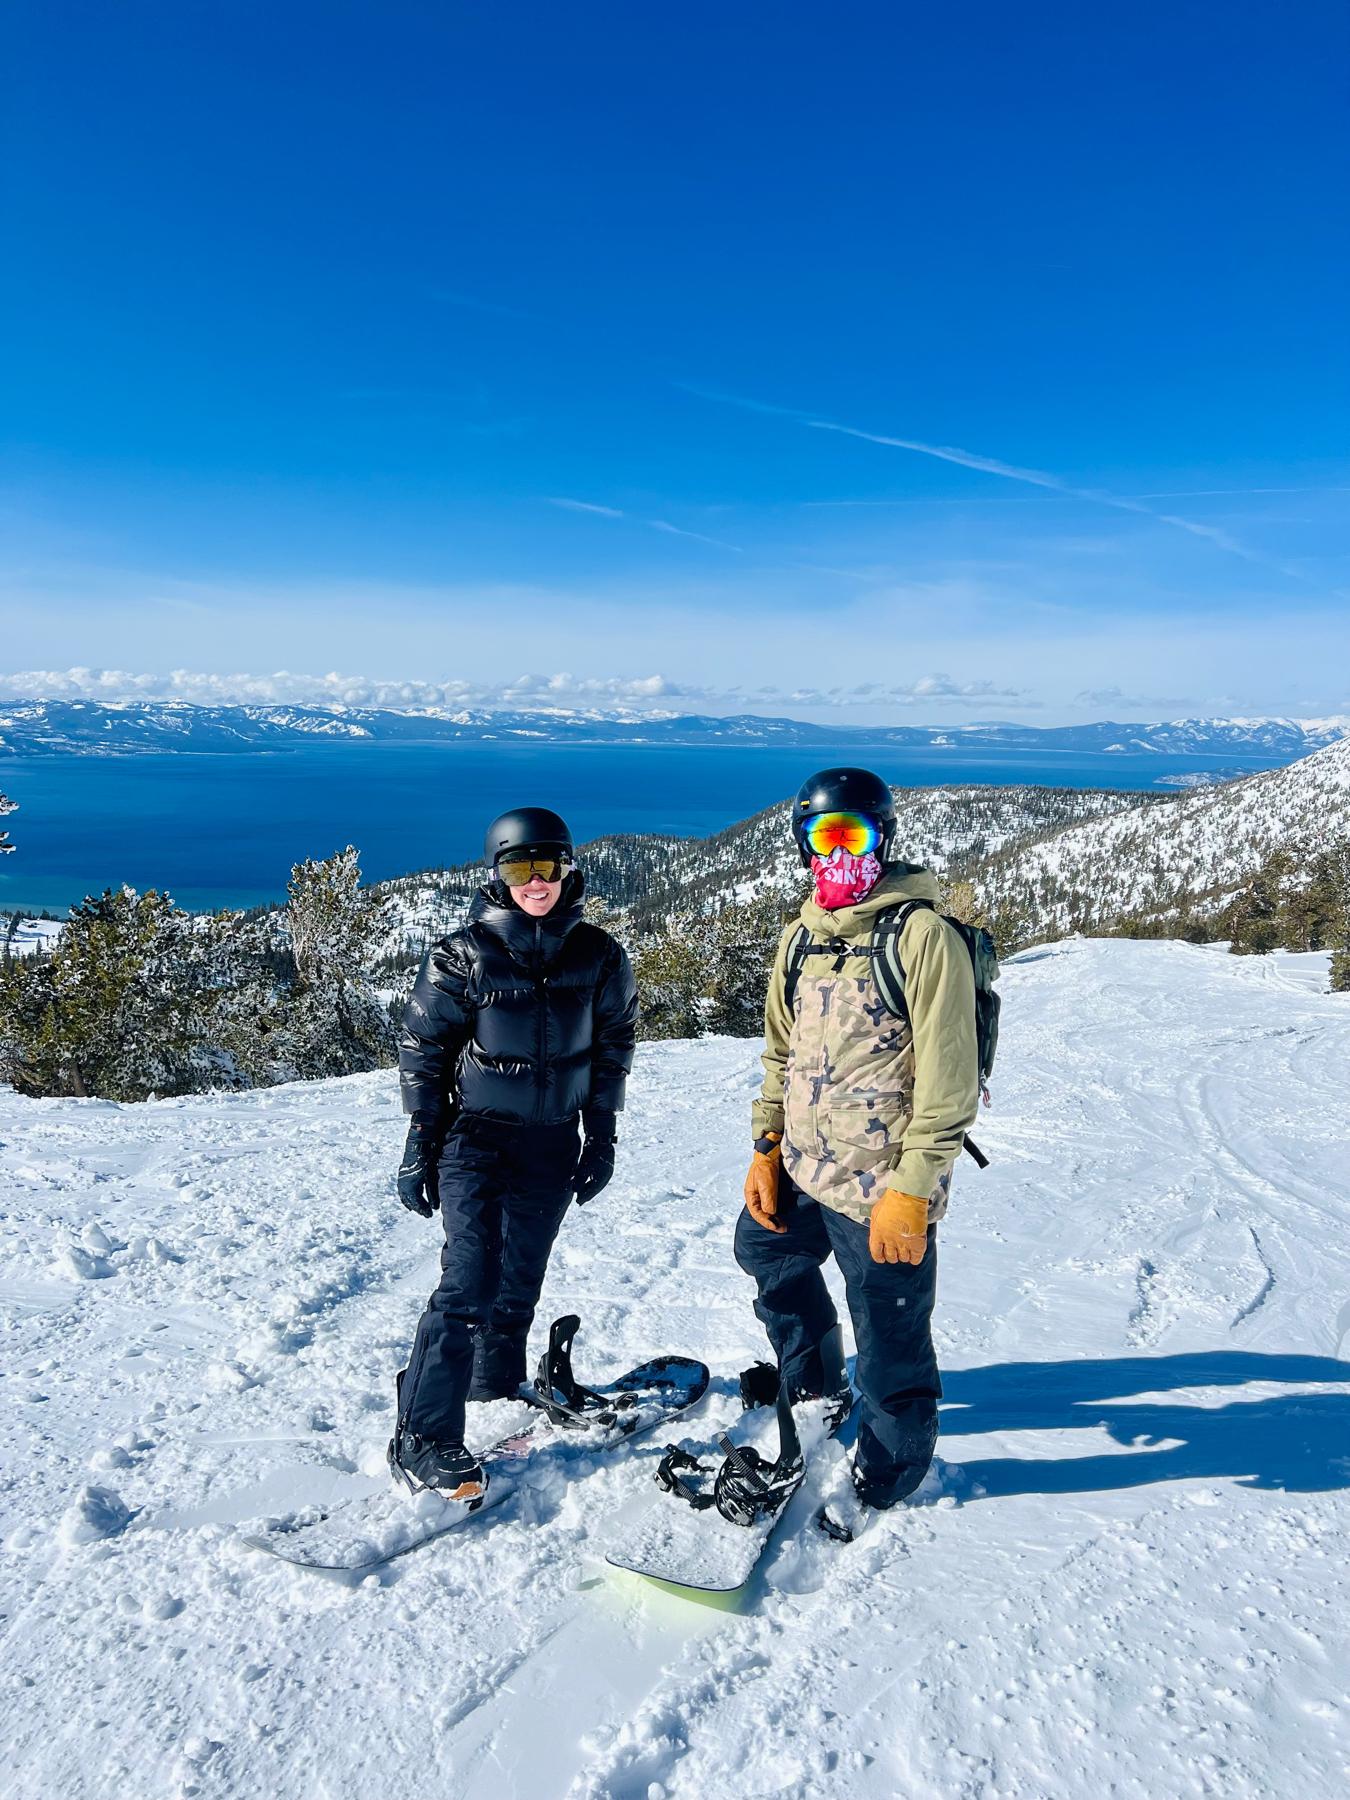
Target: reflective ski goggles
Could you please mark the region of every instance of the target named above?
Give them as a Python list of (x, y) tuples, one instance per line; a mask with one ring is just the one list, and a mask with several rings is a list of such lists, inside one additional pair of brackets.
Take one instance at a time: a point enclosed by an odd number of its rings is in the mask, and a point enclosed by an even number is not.
[(850, 855), (861, 856), (877, 849), (881, 840), (881, 828), (876, 820), (858, 813), (838, 811), (815, 815), (806, 821), (803, 828), (803, 839), (812, 853), (822, 858), (828, 858), (836, 848), (842, 848)]
[(496, 862), (496, 873), (510, 887), (523, 887), (536, 879), (551, 883), (561, 880), (572, 866), (572, 859), (564, 853), (539, 852), (502, 855)]

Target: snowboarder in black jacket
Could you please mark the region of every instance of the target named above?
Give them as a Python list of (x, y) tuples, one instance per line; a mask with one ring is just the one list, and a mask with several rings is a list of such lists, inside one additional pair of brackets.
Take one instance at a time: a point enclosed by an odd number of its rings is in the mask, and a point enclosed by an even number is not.
[(471, 902), (466, 925), (433, 945), (424, 959), (403, 1019), (399, 1066), (404, 1108), (412, 1117), (397, 1187), (402, 1204), (427, 1218), (439, 1206), (445, 1233), (441, 1280), (420, 1321), (407, 1368), (399, 1377), (398, 1422), (390, 1450), (391, 1466), (414, 1485), (434, 1487), (466, 1500), (482, 1494), (484, 1473), (464, 1442), (465, 1402), (514, 1395), (526, 1376), (526, 1342), (554, 1240), (573, 1194), (582, 1205), (601, 1192), (613, 1174), (617, 1128), (635, 1044), (638, 999), (629, 958), (614, 938), (582, 918), (583, 883), (566, 823), (547, 808), (523, 808), (504, 814), (489, 827), (484, 852), (492, 877)]

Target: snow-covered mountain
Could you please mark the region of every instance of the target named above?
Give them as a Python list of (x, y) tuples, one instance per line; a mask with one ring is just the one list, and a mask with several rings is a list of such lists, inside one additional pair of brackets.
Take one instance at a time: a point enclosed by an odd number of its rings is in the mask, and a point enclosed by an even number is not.
[(1260, 773), (1221, 786), (1193, 789), (1154, 805), (1133, 807), (1060, 830), (1035, 843), (1009, 846), (989, 858), (978, 871), (981, 891), (988, 902), (1009, 904), (1029, 912), (1040, 932), (1103, 928), (1130, 914), (1162, 918), (1180, 907), (1214, 911), (1274, 852), (1283, 848), (1301, 854), (1325, 847), (1333, 838), (1350, 836), (1350, 741), (1338, 741), (1286, 768)]
[(114, 702), (33, 698), (0, 702), (0, 757), (48, 754), (99, 755), (272, 750), (308, 741), (361, 740), (376, 742), (516, 742), (837, 746), (841, 743), (932, 748), (991, 748), (1134, 754), (1152, 751), (1223, 757), (1293, 758), (1350, 733), (1350, 719), (1197, 719), (1158, 723), (1102, 723), (1047, 728), (1004, 722), (949, 726), (882, 725), (853, 728), (747, 714), (726, 717), (633, 709), (379, 709), (355, 707), (245, 704), (209, 705), (157, 700)]
[[(496, 1800), (951, 1799), (1084, 1800), (1089, 1796), (1339, 1797), (1350, 1757), (1349, 1668), (1350, 1180), (1344, 1150), (1342, 1074), (1350, 1062), (1350, 997), (1324, 997), (1325, 959), (1237, 957), (1176, 944), (1073, 941), (1010, 963), (994, 1106), (979, 1134), (992, 1168), (960, 1171), (942, 1240), (936, 1332), (946, 1385), (939, 1467), (922, 1503), (882, 1517), (849, 1548), (789, 1528), (739, 1611), (710, 1611), (605, 1569), (605, 1545), (655, 1494), (651, 1440), (528, 1484), (482, 1520), (359, 1585), (295, 1571), (243, 1547), (236, 1526), (350, 1493), (382, 1471), (397, 1369), (437, 1270), (438, 1228), (399, 1209), (391, 1182), (404, 1132), (392, 1072), (230, 1096), (129, 1105), (0, 1097), (0, 1617), (7, 1677), (0, 1729), (6, 1800), (246, 1800), (468, 1791)], [(711, 1362), (715, 1387), (678, 1436), (701, 1452), (733, 1416), (736, 1372), (767, 1350), (732, 1250), (759, 1045), (710, 1039), (641, 1046), (611, 1189), (565, 1220), (538, 1320), (578, 1311), (577, 1369), (602, 1380), (656, 1349), (691, 1351)], [(474, 1416), (476, 1437), (505, 1429), (507, 1402)]]
[[(630, 914), (638, 931), (660, 926), (671, 912), (684, 908), (712, 908), (773, 893), (789, 900), (803, 891), (803, 874), (790, 831), (790, 805), (785, 801), (704, 840), (637, 834), (607, 836), (582, 847), (580, 857), (591, 893)], [(966, 786), (895, 790), (901, 819), (898, 844), (905, 856), (957, 876), (976, 870), (991, 855), (1079, 822), (1167, 804), (1171, 796), (1024, 786)], [(401, 877), (378, 885), (393, 904), (396, 926), (389, 946), (391, 957), (414, 961), (428, 941), (461, 921), (467, 902), (484, 877), (477, 863)]]

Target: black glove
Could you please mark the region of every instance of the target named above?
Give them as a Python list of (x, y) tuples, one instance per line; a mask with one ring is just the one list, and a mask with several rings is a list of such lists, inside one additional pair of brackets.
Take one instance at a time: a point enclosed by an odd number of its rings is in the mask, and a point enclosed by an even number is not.
[(609, 1119), (586, 1120), (586, 1133), (574, 1180), (577, 1205), (584, 1205), (598, 1195), (610, 1182), (614, 1171), (617, 1137), (613, 1121)]
[(403, 1207), (427, 1219), (441, 1206), (438, 1185), (438, 1164), (444, 1140), (444, 1123), (438, 1116), (425, 1113), (413, 1113), (397, 1178), (398, 1197)]

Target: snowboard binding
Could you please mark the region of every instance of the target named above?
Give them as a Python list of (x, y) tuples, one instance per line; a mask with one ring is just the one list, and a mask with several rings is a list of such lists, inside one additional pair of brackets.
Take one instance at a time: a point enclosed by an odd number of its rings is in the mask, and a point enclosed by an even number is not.
[(730, 1523), (746, 1527), (774, 1518), (785, 1507), (804, 1477), (804, 1461), (798, 1432), (786, 1390), (778, 1390), (779, 1452), (772, 1461), (751, 1447), (734, 1445), (724, 1433), (717, 1440), (725, 1458), (715, 1472), (693, 1455), (677, 1446), (669, 1447), (658, 1464), (656, 1480), (664, 1488), (699, 1512), (714, 1508)]
[[(850, 1415), (855, 1399), (843, 1362), (841, 1328), (835, 1325), (822, 1339), (818, 1351), (822, 1377), (821, 1390), (794, 1384), (788, 1397), (793, 1405), (812, 1400), (824, 1400), (826, 1429), (830, 1437), (836, 1436)], [(757, 1362), (740, 1373), (738, 1387), (742, 1410), (777, 1405), (781, 1385), (780, 1372), (776, 1364)]]
[(571, 1358), (572, 1344), (581, 1322), (578, 1315), (566, 1315), (554, 1321), (550, 1329), (548, 1349), (540, 1361), (535, 1379), (527, 1398), (542, 1409), (554, 1425), (564, 1429), (623, 1426), (623, 1413), (632, 1411), (638, 1405), (638, 1397), (632, 1393), (602, 1395), (586, 1387), (575, 1378)]
[(826, 1430), (833, 1436), (847, 1417), (854, 1400), (843, 1362), (841, 1327), (835, 1325), (820, 1342), (819, 1353), (825, 1395), (807, 1395), (782, 1383), (777, 1365), (758, 1363), (740, 1374), (739, 1390), (743, 1411), (774, 1404), (779, 1432), (778, 1454), (772, 1460), (750, 1446), (736, 1446), (725, 1433), (716, 1440), (725, 1458), (715, 1471), (679, 1446), (669, 1446), (658, 1464), (655, 1480), (666, 1490), (699, 1512), (713, 1508), (730, 1523), (744, 1527), (772, 1521), (782, 1512), (805, 1478), (805, 1459), (792, 1406), (804, 1400), (824, 1400)]

